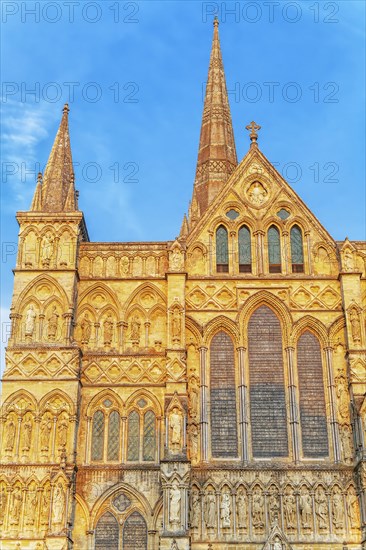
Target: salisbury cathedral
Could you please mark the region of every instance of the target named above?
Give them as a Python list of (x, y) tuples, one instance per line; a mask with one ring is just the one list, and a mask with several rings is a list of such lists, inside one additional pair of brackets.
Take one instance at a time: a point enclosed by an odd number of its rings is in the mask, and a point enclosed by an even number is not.
[(0, 416), (0, 549), (8, 550), (359, 550), (366, 547), (366, 242), (335, 241), (262, 153), (258, 144), (260, 127), (255, 121), (247, 125), (249, 150), (239, 163), (237, 158), (220, 47), (218, 24), (215, 20), (193, 195), (177, 239), (164, 242), (91, 242), (75, 188), (66, 104), (46, 169), (38, 178), (30, 210), (16, 213), (20, 228), (11, 312), (12, 330), (7, 348)]

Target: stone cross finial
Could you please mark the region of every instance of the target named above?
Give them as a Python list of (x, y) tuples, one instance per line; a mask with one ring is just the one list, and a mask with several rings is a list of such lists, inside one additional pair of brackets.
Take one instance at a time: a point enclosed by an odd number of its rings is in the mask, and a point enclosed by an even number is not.
[(258, 134), (257, 132), (261, 129), (261, 126), (252, 121), (249, 125), (246, 126), (246, 130), (250, 131), (251, 132), (249, 136), (252, 143), (256, 143), (257, 142)]

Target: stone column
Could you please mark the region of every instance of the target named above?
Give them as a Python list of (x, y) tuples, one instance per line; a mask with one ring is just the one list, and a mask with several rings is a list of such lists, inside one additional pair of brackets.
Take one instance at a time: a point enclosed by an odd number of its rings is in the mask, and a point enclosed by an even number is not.
[(242, 460), (245, 465), (248, 461), (248, 414), (247, 408), (248, 398), (248, 389), (246, 384), (245, 369), (245, 353), (246, 349), (243, 347), (238, 347), (239, 364), (239, 426), (241, 435), (242, 449)]
[(263, 244), (264, 240), (264, 233), (261, 229), (253, 233), (253, 235), (255, 238), (256, 248), (255, 246), (256, 254), (256, 267), (257, 275), (261, 277), (264, 273), (264, 248)]
[(201, 461), (206, 462), (208, 461), (208, 426), (207, 403), (208, 394), (207, 377), (207, 347), (199, 347), (200, 357), (200, 400), (201, 404), (200, 411), (200, 422), (201, 428), (200, 432), (201, 438)]
[(339, 432), (339, 427), (337, 419), (336, 406), (335, 388), (334, 384), (333, 365), (333, 351), (332, 347), (326, 347), (325, 350), (327, 372), (328, 384), (328, 395), (330, 410), (330, 419), (332, 435), (333, 453), (334, 459), (336, 463), (341, 462), (341, 450)]
[(293, 359), (294, 347), (287, 347), (286, 350), (287, 359), (288, 375), (288, 387), (290, 403), (290, 422), (292, 441), (292, 449), (293, 459), (295, 463), (298, 463), (300, 457), (299, 440), (299, 409), (297, 401), (296, 387), (294, 379), (294, 364)]

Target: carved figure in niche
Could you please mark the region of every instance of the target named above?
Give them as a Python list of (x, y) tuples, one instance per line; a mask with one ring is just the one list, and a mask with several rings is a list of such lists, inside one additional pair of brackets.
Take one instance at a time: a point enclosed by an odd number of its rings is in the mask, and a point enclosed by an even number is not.
[(352, 340), (353, 338), (354, 343), (359, 343), (361, 340), (361, 326), (359, 313), (356, 308), (352, 308), (349, 313), (351, 326)]
[(0, 526), (2, 525), (5, 518), (5, 514), (7, 501), (7, 495), (4, 488), (2, 487), (0, 487)]
[(175, 539), (173, 539), (170, 550), (179, 550), (179, 548), (177, 543)]
[(343, 258), (344, 267), (347, 272), (351, 271), (354, 269), (354, 265), (353, 256), (352, 252), (347, 248), (344, 253)]
[(338, 378), (337, 389), (336, 389), (338, 401), (338, 409), (339, 415), (342, 420), (347, 420), (349, 415), (349, 401), (347, 393), (345, 378), (342, 376)]
[(175, 248), (171, 254), (170, 255), (170, 267), (171, 269), (176, 271), (182, 269), (183, 265), (183, 257), (182, 252), (178, 249), (180, 248)]
[(347, 511), (348, 516), (350, 525), (352, 529), (359, 527), (359, 520), (360, 522), (359, 513), (359, 505), (357, 496), (355, 490), (355, 489), (352, 485), (348, 491), (346, 499)]
[(22, 427), (21, 447), (23, 451), (29, 451), (31, 445), (32, 423), (32, 422), (29, 416), (25, 416), (23, 420)]
[(199, 525), (200, 511), (200, 500), (199, 495), (197, 491), (193, 491), (192, 494), (191, 500), (190, 517), (190, 524), (191, 528), (198, 529)]
[(181, 337), (181, 313), (179, 309), (175, 308), (173, 312), (172, 321), (172, 334), (173, 340), (180, 341)]
[(48, 319), (48, 329), (47, 336), (49, 340), (54, 341), (56, 337), (58, 326), (58, 322), (59, 314), (57, 313), (56, 306), (54, 306), (51, 314), (49, 318)]
[(43, 492), (41, 500), (41, 508), (40, 521), (41, 525), (48, 525), (49, 521), (49, 517), (50, 495), (50, 490), (48, 486)]
[(41, 450), (45, 450), (46, 452), (49, 448), (50, 444), (50, 436), (52, 428), (52, 424), (50, 416), (46, 414), (43, 419), (41, 423), (40, 430), (40, 444)]
[(37, 508), (37, 498), (36, 493), (33, 491), (28, 493), (27, 500), (24, 513), (25, 517), (25, 521), (26, 525), (34, 525), (36, 516)]
[(66, 446), (67, 438), (68, 426), (68, 422), (66, 418), (62, 416), (61, 420), (58, 425), (57, 430), (57, 442), (59, 449), (60, 447), (64, 447)]
[(128, 258), (123, 258), (121, 261), (121, 273), (125, 275), (127, 275), (129, 272), (129, 262)]
[(170, 523), (175, 524), (180, 524), (181, 500), (181, 494), (180, 490), (175, 483), (170, 490), (170, 506), (169, 515)]
[(12, 417), (10, 417), (10, 419), (6, 426), (5, 446), (5, 450), (10, 452), (14, 449), (16, 430), (16, 426), (14, 422)]
[(247, 524), (247, 500), (243, 488), (239, 488), (236, 498), (237, 521), (239, 529), (240, 528), (246, 528)]
[(273, 490), (269, 496), (269, 508), (270, 522), (271, 526), (278, 520), (280, 508), (280, 504), (278, 498), (278, 496)]
[(41, 256), (42, 264), (45, 265), (49, 265), (50, 262), (53, 256), (54, 248), (54, 241), (50, 233), (48, 233), (43, 237), (41, 245)]
[(63, 489), (60, 483), (56, 489), (54, 495), (52, 509), (52, 522), (55, 527), (62, 527), (64, 522), (64, 515), (65, 497)]
[(110, 315), (109, 313), (103, 324), (104, 334), (104, 345), (110, 345), (112, 341), (113, 337), (113, 333), (114, 325), (112, 317), (111, 313)]
[(310, 495), (307, 489), (303, 488), (301, 492), (299, 501), (300, 507), (300, 511), (302, 527), (306, 529), (311, 527), (312, 511), (312, 500)]
[(193, 462), (197, 460), (198, 452), (198, 428), (196, 424), (191, 424), (189, 427), (190, 449), (190, 458)]
[(90, 339), (91, 333), (91, 321), (90, 321), (88, 313), (86, 312), (83, 319), (80, 324), (82, 332), (82, 344), (88, 344)]
[(137, 316), (133, 316), (131, 320), (131, 340), (134, 341), (139, 342), (140, 338), (140, 336), (141, 324), (139, 319)]
[(353, 462), (353, 442), (352, 429), (349, 425), (345, 425), (341, 427), (340, 436), (342, 445), (343, 455), (344, 461), (349, 464)]
[(264, 499), (259, 488), (258, 488), (253, 492), (252, 513), (252, 521), (254, 529), (259, 529), (263, 528), (264, 524)]
[(325, 493), (323, 487), (319, 487), (316, 492), (315, 497), (315, 510), (317, 518), (318, 524), (319, 529), (328, 529), (328, 509), (327, 498)]
[(337, 487), (334, 491), (332, 501), (332, 514), (333, 522), (335, 529), (342, 529), (344, 526), (344, 519), (343, 502), (343, 498), (339, 488)]
[(291, 493), (287, 493), (284, 497), (284, 511), (285, 521), (288, 529), (294, 529), (296, 525), (296, 501), (295, 496)]
[(15, 525), (19, 524), (22, 500), (22, 495), (21, 490), (19, 486), (16, 486), (13, 491), (12, 495), (11, 496), (11, 503), (9, 512), (10, 522), (11, 525)]
[(282, 543), (278, 536), (276, 536), (276, 537), (273, 544), (273, 550), (282, 550)]
[(192, 419), (196, 418), (198, 413), (198, 393), (197, 382), (195, 377), (192, 377), (190, 381), (189, 398), (189, 413)]
[(257, 206), (259, 206), (265, 202), (267, 194), (267, 192), (264, 188), (262, 184), (257, 181), (253, 182), (248, 191), (248, 197), (253, 204)]
[(222, 523), (222, 527), (225, 528), (229, 528), (231, 525), (231, 504), (230, 495), (226, 492), (225, 491), (222, 495), (221, 500), (221, 506), (220, 515)]
[(182, 433), (182, 420), (181, 413), (176, 405), (171, 412), (169, 416), (169, 436), (170, 446), (174, 449), (178, 449), (181, 447)]
[(216, 525), (216, 499), (214, 493), (210, 490), (206, 496), (205, 503), (205, 520), (207, 528), (214, 528)]
[(34, 332), (35, 326), (36, 313), (35, 313), (33, 304), (30, 304), (30, 305), (26, 313), (25, 324), (25, 336), (28, 338), (32, 338)]

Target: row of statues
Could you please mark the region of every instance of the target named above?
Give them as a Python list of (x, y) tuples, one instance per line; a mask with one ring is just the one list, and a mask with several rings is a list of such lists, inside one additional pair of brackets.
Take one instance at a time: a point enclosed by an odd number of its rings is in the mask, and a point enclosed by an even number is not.
[[(52, 311), (47, 320), (47, 326), (46, 337), (48, 340), (53, 342), (60, 339), (61, 335), (59, 319), (60, 316), (57, 310), (57, 306), (53, 306)], [(37, 316), (33, 304), (30, 304), (25, 314), (24, 334), (27, 340), (32, 340), (35, 335), (36, 322)]]
[[(28, 454), (34, 445), (32, 438), (35, 425), (33, 415), (29, 412), (24, 415), (20, 423), (14, 415), (10, 414), (4, 425), (4, 450), (7, 455), (14, 455), (17, 445), (18, 424), (20, 429), (19, 439), (18, 454)], [(39, 449), (43, 455), (52, 451), (51, 447), (53, 439), (52, 436), (53, 428), (55, 425), (55, 446), (59, 455), (60, 450), (65, 449), (67, 444), (67, 438), (69, 426), (69, 421), (66, 413), (62, 413), (56, 418), (49, 413), (45, 413), (41, 420), (39, 430)]]
[[(34, 532), (45, 531), (60, 532), (64, 527), (65, 519), (66, 492), (61, 482), (55, 485), (52, 493), (50, 485), (48, 483), (41, 492), (33, 483), (28, 486), (26, 490), (21, 486), (16, 483), (9, 493), (4, 487), (0, 487), (0, 525), (4, 531), (18, 530)], [(52, 512), (50, 517), (51, 494), (52, 496)]]
[[(198, 531), (201, 524), (201, 510), (203, 510), (204, 526), (207, 530), (216, 529), (219, 521), (221, 529), (234, 529), (234, 512), (236, 516), (236, 529), (247, 531), (250, 525), (254, 531), (262, 532), (268, 523), (270, 527), (281, 520), (281, 501), (278, 494), (273, 491), (265, 496), (261, 488), (257, 486), (252, 490), (250, 506), (248, 494), (242, 485), (233, 496), (228, 489), (223, 489), (220, 494), (210, 487), (202, 494), (196, 489), (192, 490), (190, 505), (190, 524), (192, 529)], [(296, 532), (299, 526), (303, 532), (314, 530), (313, 511), (315, 509), (316, 527), (320, 533), (329, 532), (331, 521), (333, 530), (341, 531), (346, 529), (345, 516), (345, 510), (348, 517), (348, 526), (349, 530), (357, 529), (359, 525), (359, 501), (354, 486), (350, 486), (345, 496), (337, 485), (330, 494), (323, 487), (319, 486), (312, 497), (306, 486), (302, 488), (297, 499), (294, 492), (287, 490), (282, 497), (283, 516), (285, 529), (289, 532)]]

